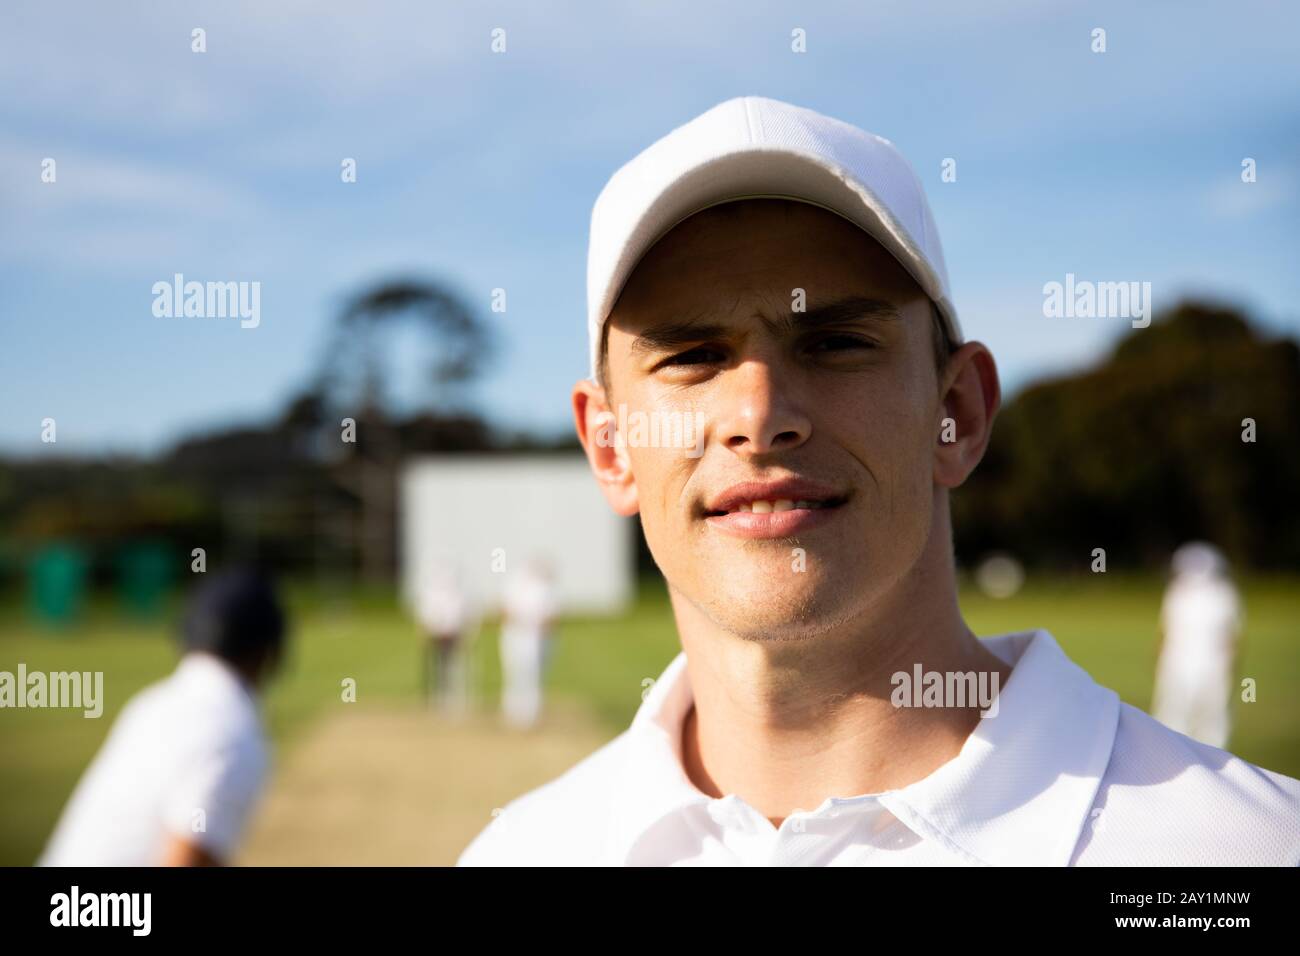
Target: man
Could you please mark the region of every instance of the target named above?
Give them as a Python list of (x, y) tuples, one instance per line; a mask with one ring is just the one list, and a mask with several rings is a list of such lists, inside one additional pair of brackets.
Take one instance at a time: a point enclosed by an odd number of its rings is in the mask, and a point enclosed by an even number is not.
[(465, 665), (463, 648), (470, 610), (453, 568), (439, 566), (431, 569), (420, 582), (415, 600), (417, 618), (425, 636), (421, 663), (426, 701), (431, 708), (437, 701), (445, 713), (462, 714), (467, 705)]
[(202, 588), (191, 603), (182, 631), (184, 654), (173, 675), (141, 692), (125, 705), (102, 749), (80, 781), (39, 863), (48, 866), (191, 866), (228, 864), (266, 776), (268, 754), (255, 697), (276, 669), (283, 654), (285, 617), (268, 583), (251, 571), (234, 571), (219, 576)]
[(500, 652), (503, 676), (502, 704), (504, 717), (510, 725), (522, 729), (534, 727), (542, 714), (542, 682), (556, 609), (548, 565), (539, 558), (533, 558), (508, 582), (504, 599), (504, 614), (500, 642)]
[[(660, 140), (613, 176), (593, 210), (588, 282), (592, 377), (575, 385), (573, 403), (579, 435), (605, 498), (620, 515), (637, 515), (668, 588), (683, 650), (653, 686), (629, 729), (556, 780), (510, 803), (461, 856), (461, 864), (731, 865), (1300, 863), (1300, 784), (1173, 733), (1092, 681), (1041, 629), (979, 641), (963, 623), (956, 599), (948, 496), (974, 469), (985, 449), (1000, 396), (993, 358), (983, 344), (962, 341), (935, 226), (916, 175), (889, 142), (807, 110), (752, 96), (725, 102)], [(686, 450), (606, 438), (611, 419), (632, 421), (631, 412), (668, 419), (703, 415), (703, 443)], [(918, 674), (927, 692), (898, 693)]]
[(1240, 597), (1227, 574), (1227, 563), (1216, 547), (1195, 541), (1178, 549), (1172, 560), (1173, 575), (1163, 600), (1161, 612), (1162, 644), (1158, 660), (1153, 715), (1165, 725), (1213, 747), (1226, 747), (1230, 733), (1230, 702), (1241, 621)]

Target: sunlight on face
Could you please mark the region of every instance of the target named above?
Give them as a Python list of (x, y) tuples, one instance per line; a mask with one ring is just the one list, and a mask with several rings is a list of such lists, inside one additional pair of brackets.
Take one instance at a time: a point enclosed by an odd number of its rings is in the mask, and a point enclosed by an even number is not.
[(674, 228), (638, 265), (609, 319), (608, 379), (610, 407), (665, 421), (699, 415), (704, 423), (703, 443), (697, 450), (632, 443), (628, 450), (648, 545), (672, 589), (722, 627), (751, 639), (793, 639), (812, 635), (862, 614), (915, 566), (930, 533), (934, 500), (933, 453), (942, 413), (933, 356), (928, 299), (902, 267), (866, 233), (836, 215), (810, 205), (780, 200), (747, 200), (708, 209)]

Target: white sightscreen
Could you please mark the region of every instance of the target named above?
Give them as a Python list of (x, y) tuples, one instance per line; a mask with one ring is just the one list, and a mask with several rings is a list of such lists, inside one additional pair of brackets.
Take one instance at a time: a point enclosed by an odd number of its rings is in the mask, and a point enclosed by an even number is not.
[[(482, 610), (498, 609), (505, 580), (533, 555), (543, 556), (551, 566), (560, 603), (565, 611), (614, 613), (625, 607), (633, 595), (635, 555), (632, 520), (616, 516), (602, 496), (585, 458), (579, 455), (425, 456), (409, 460), (400, 477), (399, 510), (402, 585), (408, 600), (421, 577), (440, 567), (454, 567), (466, 595)], [(503, 549), (506, 573), (493, 570), (498, 549)]]

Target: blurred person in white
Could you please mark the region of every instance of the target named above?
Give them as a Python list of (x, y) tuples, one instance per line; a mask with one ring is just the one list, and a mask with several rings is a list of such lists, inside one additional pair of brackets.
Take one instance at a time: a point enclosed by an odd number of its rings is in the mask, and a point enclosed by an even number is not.
[(439, 704), (445, 712), (461, 713), (466, 706), (465, 642), (469, 617), (469, 604), (453, 569), (441, 565), (433, 568), (423, 577), (416, 596), (416, 615), (425, 636), (422, 659), (425, 695), (430, 705)]
[(278, 668), (285, 646), (285, 615), (268, 580), (255, 571), (242, 569), (223, 573), (201, 587), (189, 605), (182, 629), (183, 656), (171, 676), (142, 690), (125, 705), (102, 748), (78, 784), (38, 863), (45, 866), (198, 866), (230, 863), (268, 771), (269, 751), (258, 707), (258, 693)]
[(512, 726), (526, 728), (534, 726), (540, 717), (542, 707), (544, 666), (549, 655), (551, 632), (557, 608), (549, 566), (541, 558), (533, 558), (508, 580), (504, 600), (504, 615), (500, 643), (503, 683), (502, 705), (505, 719)]
[(1230, 736), (1230, 706), (1242, 616), (1240, 597), (1229, 576), (1226, 559), (1214, 546), (1196, 541), (1177, 549), (1172, 560), (1172, 577), (1163, 599), (1161, 614), (1162, 639), (1154, 695), (1153, 716), (1167, 726), (1213, 747), (1226, 747)]

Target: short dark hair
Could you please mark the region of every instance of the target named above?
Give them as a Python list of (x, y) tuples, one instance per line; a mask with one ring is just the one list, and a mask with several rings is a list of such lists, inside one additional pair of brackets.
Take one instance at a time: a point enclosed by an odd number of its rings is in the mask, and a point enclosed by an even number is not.
[(285, 616), (270, 580), (256, 569), (240, 568), (220, 573), (202, 585), (190, 601), (181, 630), (182, 646), (187, 651), (200, 651), (212, 654), (238, 666), (255, 665), (268, 657), (277, 658), (282, 650), (285, 636)]
[(946, 368), (949, 360), (960, 344), (954, 340), (950, 332), (949, 324), (938, 305), (933, 300), (929, 300), (932, 319), (932, 336), (936, 370), (941, 376)]
[[(945, 370), (949, 359), (958, 346), (950, 334), (948, 324), (939, 307), (933, 300), (929, 300), (932, 323), (932, 338), (936, 370), (941, 374)], [(596, 383), (606, 388), (608, 375), (608, 335), (610, 323), (608, 319), (602, 324), (596, 373)]]

